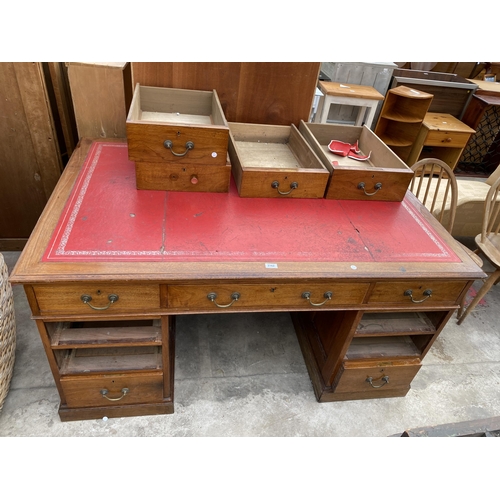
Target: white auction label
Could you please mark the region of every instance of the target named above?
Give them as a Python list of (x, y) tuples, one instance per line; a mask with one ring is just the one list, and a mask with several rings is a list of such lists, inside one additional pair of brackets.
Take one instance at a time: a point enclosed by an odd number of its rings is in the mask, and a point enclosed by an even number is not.
[(267, 268), (273, 269), (277, 269), (278, 267), (279, 266), (275, 263), (266, 263), (265, 266)]

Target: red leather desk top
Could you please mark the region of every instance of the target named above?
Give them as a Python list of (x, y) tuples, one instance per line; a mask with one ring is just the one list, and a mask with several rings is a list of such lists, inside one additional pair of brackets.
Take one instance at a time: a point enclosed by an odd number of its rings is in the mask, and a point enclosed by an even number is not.
[(461, 262), (457, 256), (425, 221), (408, 201), (397, 202), (275, 198), (240, 198), (233, 182), (229, 193), (193, 193), (137, 190), (135, 184), (135, 166), (128, 158), (127, 144), (119, 143), (93, 143), (43, 257), (43, 261), (174, 261), (192, 262), (243, 261), (277, 262), (281, 261), (350, 262)]

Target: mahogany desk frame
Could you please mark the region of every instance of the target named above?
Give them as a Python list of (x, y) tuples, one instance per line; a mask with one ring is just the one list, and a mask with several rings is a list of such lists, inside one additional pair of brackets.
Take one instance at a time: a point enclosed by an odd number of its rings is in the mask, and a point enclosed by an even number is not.
[[(455, 241), (410, 192), (407, 198), (444, 242), (459, 258), (461, 262), (388, 262), (384, 263), (356, 262), (354, 270), (344, 262), (280, 262), (278, 269), (266, 270), (262, 262), (43, 262), (42, 258), (92, 142), (84, 138), (75, 150), (11, 275), (11, 283), (23, 285), (60, 395), (59, 415), (62, 421), (72, 420), (170, 413), (174, 412), (174, 350), (175, 316), (181, 314), (279, 311), (290, 311), (317, 399), (321, 402), (354, 399), (402, 396), (406, 394), (423, 358), (456, 309), (473, 281), (485, 276)], [(425, 322), (427, 331), (414, 332), (412, 324), (403, 328), (399, 322), (390, 330), (366, 342), (359, 328), (365, 313), (393, 314)], [(81, 350), (101, 349), (100, 353), (131, 349), (135, 355), (119, 357), (122, 368), (111, 368), (105, 361), (116, 361), (114, 355), (96, 357), (102, 363), (90, 371), (81, 368), (82, 358), (74, 358)], [(144, 320), (152, 321), (149, 327), (138, 327), (136, 333), (122, 335), (119, 327), (114, 330), (111, 346), (99, 332), (98, 321), (124, 322)], [(229, 307), (219, 308), (206, 296), (208, 291), (221, 291), (216, 301), (227, 302), (227, 295), (239, 289), (244, 291), (248, 301), (242, 300)], [(91, 309), (81, 298), (91, 287), (95, 306), (108, 302), (108, 296), (116, 292), (121, 298), (98, 310)], [(86, 329), (87, 340), (66, 325), (92, 321), (92, 326)], [(277, 285), (283, 292), (273, 303), (266, 299)], [(316, 299), (329, 290), (333, 290), (333, 300)], [(311, 304), (300, 295), (306, 290), (311, 291)], [(430, 297), (425, 296), (427, 288), (433, 290)], [(404, 295), (408, 289), (413, 290), (413, 296)]]

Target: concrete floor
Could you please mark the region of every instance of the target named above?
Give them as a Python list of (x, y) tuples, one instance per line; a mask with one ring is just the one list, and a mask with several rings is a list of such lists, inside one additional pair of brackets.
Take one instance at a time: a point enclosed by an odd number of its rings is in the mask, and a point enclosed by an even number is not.
[[(283, 436), (376, 437), (400, 434), (407, 429), (500, 416), (500, 286), (494, 286), (485, 299), (460, 327), (453, 316), (427, 356), (406, 397), (320, 404), (316, 400), (290, 318), (287, 313), (236, 314), (180, 316), (177, 321), (174, 414), (170, 415), (91, 420), (62, 423), (58, 416), (59, 397), (22, 287), (14, 286), (17, 333), (16, 363), (9, 393), (0, 414), (0, 436), (10, 437), (137, 436)], [(2, 252), (10, 271), (19, 256), (19, 252)]]

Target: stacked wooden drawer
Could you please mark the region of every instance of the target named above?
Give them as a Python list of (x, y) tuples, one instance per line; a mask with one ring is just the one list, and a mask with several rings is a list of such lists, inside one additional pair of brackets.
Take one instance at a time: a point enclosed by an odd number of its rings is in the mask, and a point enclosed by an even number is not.
[(137, 83), (126, 123), (129, 158), (136, 164), (136, 181), (138, 189), (180, 191), (226, 192), (229, 188), (231, 169), (227, 156), (229, 128), (216, 92), (141, 86)]

